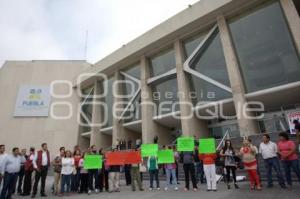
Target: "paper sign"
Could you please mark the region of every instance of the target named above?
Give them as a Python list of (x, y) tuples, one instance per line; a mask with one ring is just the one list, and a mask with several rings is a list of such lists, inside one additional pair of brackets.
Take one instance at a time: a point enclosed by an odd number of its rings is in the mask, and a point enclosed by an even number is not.
[(192, 137), (181, 137), (177, 139), (177, 150), (180, 151), (194, 151), (194, 147), (195, 143), (194, 142), (194, 138)]
[(174, 151), (172, 150), (160, 150), (162, 151), (158, 151), (158, 164), (167, 164), (174, 163), (175, 161), (174, 155)]
[(116, 165), (133, 164), (138, 164), (142, 162), (142, 158), (140, 152), (138, 151), (120, 151), (116, 152), (110, 152), (106, 153), (105, 158), (106, 156), (106, 161), (107, 165)]
[(291, 135), (292, 134), (296, 134), (295, 123), (294, 125), (294, 120), (298, 120), (300, 123), (300, 111), (295, 111), (297, 112), (291, 112), (286, 114), (290, 130)]
[(204, 139), (200, 139), (199, 142), (199, 153), (202, 154), (207, 154), (216, 153), (216, 149), (215, 140), (214, 138), (208, 138)]
[(106, 160), (106, 164), (110, 166), (113, 165), (124, 165), (124, 154), (121, 152), (108, 152), (105, 154)]
[(101, 169), (102, 167), (103, 161), (103, 157), (100, 155), (86, 155), (84, 159), (84, 169)]
[(134, 151), (130, 152), (124, 152), (124, 164), (138, 164), (142, 162), (142, 160), (141, 153), (138, 151)]
[(142, 153), (142, 157), (157, 156), (158, 149), (158, 145), (156, 144), (142, 144), (141, 149)]

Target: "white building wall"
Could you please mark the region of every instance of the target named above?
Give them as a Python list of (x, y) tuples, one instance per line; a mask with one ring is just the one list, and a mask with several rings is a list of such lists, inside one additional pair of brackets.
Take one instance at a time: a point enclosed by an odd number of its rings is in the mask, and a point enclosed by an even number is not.
[[(46, 142), (53, 156), (58, 153), (59, 147), (64, 146), (68, 149), (73, 149), (73, 146), (77, 144), (78, 140), (78, 130), (79, 126), (77, 122), (77, 115), (76, 115), (78, 104), (80, 99), (74, 89), (71, 97), (66, 99), (59, 99), (51, 98), (51, 103), (61, 101), (67, 101), (72, 104), (73, 112), (74, 113), (70, 119), (64, 120), (56, 120), (50, 117), (14, 117), (13, 115), (17, 96), (20, 85), (50, 85), (53, 80), (64, 80), (73, 81), (76, 77), (79, 74), (91, 65), (84, 61), (7, 61), (0, 70), (0, 144), (5, 144), (8, 152), (10, 152), (13, 147), (28, 148), (33, 146), (39, 149), (42, 142)], [(55, 87), (56, 92), (60, 94), (68, 94), (68, 86), (62, 84)], [(67, 115), (69, 110), (66, 107), (60, 106), (54, 109), (58, 115)]]

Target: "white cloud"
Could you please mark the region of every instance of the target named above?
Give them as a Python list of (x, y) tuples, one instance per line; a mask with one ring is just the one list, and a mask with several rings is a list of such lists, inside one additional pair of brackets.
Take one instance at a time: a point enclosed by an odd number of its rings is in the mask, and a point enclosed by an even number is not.
[(85, 33), (88, 29), (88, 44), (87, 59), (91, 62), (97, 62), (102, 58), (165, 20), (175, 14), (184, 9), (190, 4), (197, 2), (199, 0), (103, 0), (0, 0), (0, 65), (2, 60), (22, 60), (45, 59), (84, 59)]

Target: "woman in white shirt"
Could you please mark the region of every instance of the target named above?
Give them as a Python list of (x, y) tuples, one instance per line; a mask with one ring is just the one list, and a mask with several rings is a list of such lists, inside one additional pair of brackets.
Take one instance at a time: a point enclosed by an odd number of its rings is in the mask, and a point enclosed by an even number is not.
[[(61, 194), (58, 196), (63, 196), (64, 193), (66, 193), (66, 195), (69, 195), (70, 191), (71, 182), (71, 178), (74, 168), (74, 159), (72, 158), (72, 154), (70, 150), (66, 151), (65, 157), (63, 157), (61, 163), (62, 161), (61, 179)], [(65, 188), (66, 185), (66, 190)]]

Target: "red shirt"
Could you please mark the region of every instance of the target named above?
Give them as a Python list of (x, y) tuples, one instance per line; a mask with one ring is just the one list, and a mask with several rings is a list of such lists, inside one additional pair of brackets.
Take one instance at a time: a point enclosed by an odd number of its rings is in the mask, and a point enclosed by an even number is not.
[(76, 168), (79, 166), (79, 162), (81, 158), (81, 156), (80, 155), (76, 155), (75, 157), (74, 155), (74, 164)]
[(205, 165), (215, 164), (215, 160), (217, 157), (217, 155), (215, 154), (200, 154), (199, 157), (203, 162), (204, 166)]
[[(295, 149), (296, 147), (294, 142), (290, 140), (286, 140), (288, 141), (279, 141), (278, 144), (278, 148), (279, 152), (281, 155), (281, 159), (284, 160), (294, 160), (298, 159), (297, 154), (296, 155)], [(294, 151), (292, 154), (287, 157), (286, 156), (286, 155), (291, 152), (289, 151)]]

